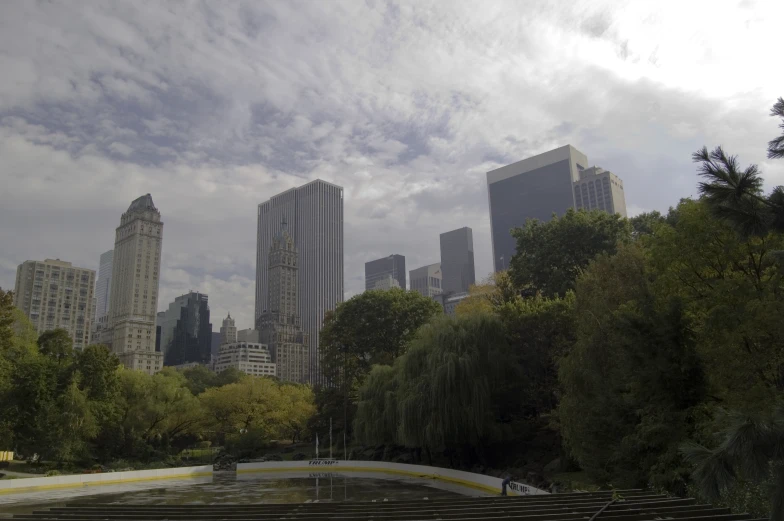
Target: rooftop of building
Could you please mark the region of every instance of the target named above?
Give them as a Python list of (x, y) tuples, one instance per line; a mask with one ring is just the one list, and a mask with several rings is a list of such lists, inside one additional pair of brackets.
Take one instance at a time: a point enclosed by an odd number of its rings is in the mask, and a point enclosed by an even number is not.
[(149, 210), (158, 211), (154, 204), (152, 199), (151, 194), (148, 193), (134, 200), (130, 205), (127, 211), (128, 213), (133, 212), (141, 212)]

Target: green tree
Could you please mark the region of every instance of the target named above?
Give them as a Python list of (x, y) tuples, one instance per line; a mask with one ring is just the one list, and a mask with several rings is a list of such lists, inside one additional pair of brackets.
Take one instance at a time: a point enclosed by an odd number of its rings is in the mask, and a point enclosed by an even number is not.
[(558, 410), (561, 432), (567, 446), (582, 468), (597, 482), (625, 487), (644, 487), (650, 484), (684, 494), (687, 472), (678, 455), (678, 445), (691, 435), (691, 413), (704, 400), (705, 388), (703, 370), (695, 349), (692, 326), (678, 299), (658, 300), (652, 288), (643, 252), (638, 245), (622, 247), (615, 255), (601, 255), (577, 280), (575, 314), (577, 322), (577, 342), (560, 363), (559, 378), (563, 390)]
[(356, 404), (357, 392), (373, 365), (380, 364), (389, 365), (404, 352), (408, 344), (419, 328), (441, 312), (440, 306), (434, 301), (417, 293), (398, 289), (385, 291), (367, 291), (338, 305), (335, 311), (326, 315), (320, 337), (321, 363), (326, 378), (335, 385), (332, 391), (324, 389), (328, 399), (316, 401), (327, 405), (328, 409), (321, 408), (312, 425), (318, 432), (323, 432), (331, 417), (338, 419), (336, 426), (350, 428), (353, 421), (352, 413)]
[(183, 370), (183, 374), (188, 382), (188, 387), (193, 395), (198, 396), (209, 388), (216, 386), (217, 378), (216, 374), (205, 366), (201, 365), (197, 365), (197, 366)]
[(119, 360), (105, 345), (93, 345), (88, 346), (76, 355), (76, 366), (81, 375), (80, 387), (86, 391), (89, 399), (97, 401), (114, 401), (119, 390), (119, 381), (118, 370), (120, 366)]
[(617, 215), (597, 210), (591, 211), (575, 211), (571, 209), (562, 217), (555, 216), (549, 221), (528, 220), (523, 227), (513, 229), (512, 234), (517, 243), (516, 252), (510, 263), (510, 274), (516, 286), (520, 288), (532, 288), (547, 297), (564, 296), (566, 292), (573, 289), (576, 278), (599, 253), (615, 253), (619, 243), (628, 243), (632, 237), (632, 228), (627, 220)]
[(56, 330), (47, 331), (41, 334), (38, 339), (38, 347), (41, 354), (57, 361), (58, 365), (72, 363), (75, 355), (73, 347), (73, 340), (67, 330), (63, 329), (54, 329)]

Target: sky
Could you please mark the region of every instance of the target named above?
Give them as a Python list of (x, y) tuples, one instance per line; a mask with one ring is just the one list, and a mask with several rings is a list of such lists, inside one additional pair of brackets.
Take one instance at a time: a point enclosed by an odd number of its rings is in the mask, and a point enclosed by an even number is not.
[(765, 159), (766, 143), (780, 132), (769, 108), (784, 91), (784, 70), (775, 59), (780, 46), (784, 1), (558, 1), (290, 1), (66, 1), (6, 0), (0, 3), (0, 287), (13, 289), (18, 263), (55, 257), (97, 271), (100, 253), (112, 248), (120, 216), (134, 198), (150, 192), (165, 224), (159, 309), (190, 289), (208, 294), (214, 331), (229, 310), (240, 328), (253, 327), (257, 204), (282, 191), (318, 178), (344, 186), (345, 298), (363, 290), (364, 262), (395, 253), (406, 255), (407, 270), (439, 261), (439, 233), (465, 226), (473, 228), (477, 278), (481, 280), (493, 269), (485, 172), (568, 143), (586, 154), (590, 162), (622, 177), (629, 214), (667, 209), (683, 197), (696, 195), (697, 176), (690, 155), (700, 147), (721, 145), (745, 164), (758, 163), (769, 187), (784, 183), (784, 162)]

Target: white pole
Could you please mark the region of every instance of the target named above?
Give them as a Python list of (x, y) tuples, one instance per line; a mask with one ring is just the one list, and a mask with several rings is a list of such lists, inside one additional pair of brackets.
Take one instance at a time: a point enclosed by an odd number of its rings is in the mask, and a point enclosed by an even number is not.
[(316, 459), (319, 459), (319, 447), (318, 434), (316, 434), (315, 450), (316, 454)]
[(346, 434), (344, 429), (344, 437), (343, 435), (344, 441), (344, 460), (348, 460), (347, 454), (346, 443)]
[(331, 459), (333, 458), (332, 449), (333, 444), (332, 439), (332, 417), (330, 417), (330, 430), (329, 434), (330, 440), (330, 447), (329, 458)]

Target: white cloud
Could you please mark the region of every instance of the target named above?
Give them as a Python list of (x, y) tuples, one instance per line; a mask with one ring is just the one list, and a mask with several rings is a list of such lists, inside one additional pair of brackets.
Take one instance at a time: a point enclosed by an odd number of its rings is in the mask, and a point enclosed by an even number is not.
[(230, 309), (246, 328), (253, 313), (256, 205), (276, 193), (320, 176), (345, 187), (346, 297), (361, 289), (364, 262), (393, 252), (406, 255), (409, 269), (438, 260), (438, 233), (467, 225), (474, 229), (478, 279), (486, 276), (491, 266), (485, 171), (568, 142), (624, 179), (629, 213), (666, 208), (694, 192), (697, 180), (689, 154), (703, 145), (724, 145), (745, 163), (760, 162), (770, 183), (784, 180), (783, 164), (765, 160), (765, 143), (779, 132), (768, 112), (784, 82), (784, 71), (765, 61), (777, 44), (782, 3), (598, 1), (562, 4), (541, 0), (496, 2), (477, 9), (474, 1), (448, 2), (275, 2), (145, 4), (129, 1), (93, 3), (77, 11), (61, 3), (0, 2), (0, 223), (0, 286), (13, 286), (15, 264), (30, 258), (58, 257), (96, 268), (99, 254), (111, 247), (118, 218), (133, 198), (150, 191), (165, 223), (161, 308), (179, 292), (195, 289), (209, 294), (214, 318)]

